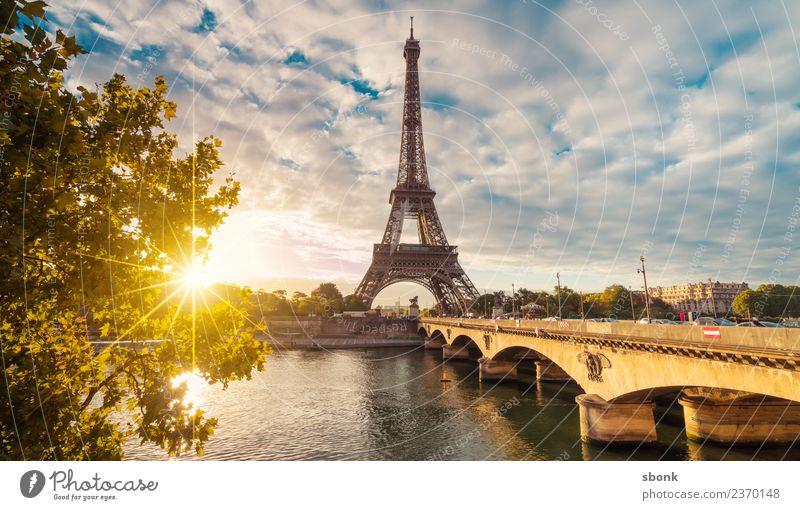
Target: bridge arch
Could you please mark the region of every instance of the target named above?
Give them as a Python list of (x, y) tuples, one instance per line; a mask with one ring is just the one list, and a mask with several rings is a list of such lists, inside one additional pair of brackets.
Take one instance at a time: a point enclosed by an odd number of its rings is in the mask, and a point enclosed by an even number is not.
[(572, 365), (565, 363), (563, 359), (552, 359), (536, 349), (530, 347), (519, 345), (509, 345), (499, 350), (490, 358), (492, 362), (512, 364), (516, 367), (526, 359), (535, 364), (537, 381), (546, 382), (557, 382), (561, 383), (574, 382), (583, 389), (585, 388), (581, 383), (580, 374), (575, 372)]
[[(472, 349), (481, 349), (477, 342), (470, 336), (464, 334), (456, 336), (452, 340), (448, 339), (448, 344), (456, 348), (461, 348), (466, 347)], [(452, 332), (450, 336), (454, 336)], [(483, 354), (482, 349), (480, 354)]]
[(525, 357), (535, 357), (540, 358), (545, 357), (540, 353), (527, 347), (521, 346), (511, 346), (505, 348), (494, 354), (491, 359), (499, 361), (513, 361)]
[[(674, 385), (670, 386), (660, 386), (638, 389), (610, 398), (608, 402), (640, 402), (646, 400), (650, 400), (672, 394), (678, 395), (683, 394), (700, 394), (717, 401), (746, 401), (753, 402), (765, 400), (780, 400), (789, 402), (793, 400), (781, 395), (748, 391), (732, 385), (711, 386), (707, 385)], [(800, 403), (795, 397), (795, 402)]]

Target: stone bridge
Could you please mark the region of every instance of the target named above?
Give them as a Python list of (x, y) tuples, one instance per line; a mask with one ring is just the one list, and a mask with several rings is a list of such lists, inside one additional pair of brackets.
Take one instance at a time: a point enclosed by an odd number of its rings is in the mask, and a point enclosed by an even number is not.
[(677, 399), (683, 407), (687, 436), (692, 439), (734, 443), (790, 442), (800, 440), (800, 329), (768, 328), (708, 327), (681, 325), (647, 325), (630, 322), (598, 323), (575, 320), (559, 321), (456, 319), (425, 318), (419, 321), (419, 334), (425, 337), (425, 348), (442, 349), (445, 360), (473, 360), (480, 363), (480, 380), (515, 380), (520, 367), (535, 364), (537, 379), (544, 381), (575, 381), (585, 392), (577, 397), (580, 414), (581, 435), (584, 439), (605, 442), (655, 442), (654, 399)]

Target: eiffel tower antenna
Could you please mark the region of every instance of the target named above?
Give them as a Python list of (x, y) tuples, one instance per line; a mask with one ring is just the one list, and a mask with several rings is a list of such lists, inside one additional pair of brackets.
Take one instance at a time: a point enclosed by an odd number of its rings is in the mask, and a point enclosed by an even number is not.
[[(419, 41), (413, 38), (413, 16), (411, 22), (411, 37), (406, 40), (403, 53), (406, 63), (403, 118), (397, 182), (389, 197), (391, 210), (381, 242), (373, 245), (373, 257), (370, 267), (356, 290), (356, 295), (369, 306), (379, 292), (388, 286), (400, 282), (414, 282), (428, 289), (434, 296), (443, 313), (466, 313), (478, 298), (478, 292), (458, 262), (457, 246), (449, 245), (433, 201), (436, 192), (430, 187), (424, 150), (418, 63), (420, 52)], [(419, 243), (399, 243), (405, 219), (415, 220)]]

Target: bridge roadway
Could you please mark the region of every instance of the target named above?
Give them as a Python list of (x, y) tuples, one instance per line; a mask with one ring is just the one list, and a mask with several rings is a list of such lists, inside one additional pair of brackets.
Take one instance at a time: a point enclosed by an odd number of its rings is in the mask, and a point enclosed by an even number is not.
[(712, 328), (682, 325), (647, 325), (626, 321), (615, 323), (598, 323), (575, 320), (558, 321), (421, 318), (419, 322), (419, 334), (425, 337), (425, 348), (442, 349), (444, 360), (473, 360), (479, 363), (481, 380), (516, 380), (518, 369), (535, 363), (537, 379), (544, 381), (573, 381), (586, 392), (576, 398), (580, 413), (581, 436), (585, 440), (604, 442), (651, 442), (656, 440), (656, 429), (653, 415), (654, 401), (676, 399), (682, 405), (687, 435), (692, 439), (731, 443), (800, 442), (800, 329), (782, 328)]

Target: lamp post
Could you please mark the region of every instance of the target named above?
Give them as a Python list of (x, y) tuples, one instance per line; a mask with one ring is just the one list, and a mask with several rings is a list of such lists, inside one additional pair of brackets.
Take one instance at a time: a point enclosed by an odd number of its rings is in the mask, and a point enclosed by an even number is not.
[(641, 265), (642, 265), (641, 269), (637, 269), (637, 273), (641, 273), (643, 275), (645, 296), (646, 313), (649, 324), (650, 322), (649, 294), (646, 277), (645, 260), (644, 255), (640, 256)]
[(632, 314), (632, 318), (635, 322), (636, 319), (634, 318), (636, 317), (635, 312), (633, 299), (633, 295), (631, 286), (629, 286), (629, 298), (630, 296)]
[(561, 318), (562, 310), (562, 306), (560, 296), (560, 275), (557, 271), (556, 275), (557, 279), (557, 289), (558, 311), (558, 317)]
[(515, 318), (515, 288), (513, 282), (512, 285), (512, 318)]
[(581, 291), (578, 291), (580, 302), (581, 320), (584, 321), (585, 321), (584, 305)]
[(709, 293), (711, 302), (712, 310), (714, 318), (718, 317), (717, 316), (717, 314), (713, 293), (713, 287), (712, 278), (710, 277), (708, 278), (709, 286)]

